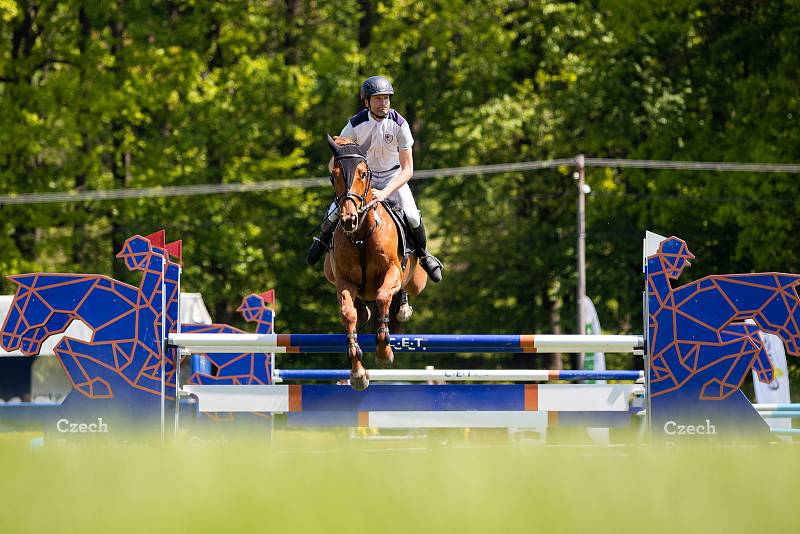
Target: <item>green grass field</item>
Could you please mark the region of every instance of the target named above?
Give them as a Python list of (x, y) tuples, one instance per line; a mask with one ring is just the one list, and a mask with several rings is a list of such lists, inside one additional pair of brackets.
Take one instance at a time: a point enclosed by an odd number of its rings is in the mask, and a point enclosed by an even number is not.
[(792, 445), (745, 447), (563, 446), (549, 447), (518, 443), (409, 440), (404, 442), (355, 440), (327, 433), (291, 432), (272, 442), (241, 440), (128, 447), (104, 445), (28, 448), (26, 435), (0, 439), (1, 500), (0, 529), (1, 533), (112, 532), (356, 532), (368, 529), (380, 532), (761, 532), (798, 532), (800, 524), (791, 504), (800, 488), (800, 449)]

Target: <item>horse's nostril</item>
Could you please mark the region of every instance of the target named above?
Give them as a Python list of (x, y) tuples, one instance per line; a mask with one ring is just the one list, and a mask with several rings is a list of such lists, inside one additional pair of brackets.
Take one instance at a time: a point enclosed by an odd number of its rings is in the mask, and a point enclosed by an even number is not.
[(342, 219), (342, 225), (344, 229), (349, 231), (354, 229), (356, 225), (356, 218), (351, 216), (350, 217), (346, 217)]

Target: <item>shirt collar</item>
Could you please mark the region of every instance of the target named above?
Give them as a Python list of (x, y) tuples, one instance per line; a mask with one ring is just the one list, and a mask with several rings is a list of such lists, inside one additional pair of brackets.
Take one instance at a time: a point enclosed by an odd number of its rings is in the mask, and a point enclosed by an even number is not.
[(392, 109), (393, 108), (390, 108), (388, 114), (387, 112), (387, 117), (380, 121), (374, 118), (370, 110), (368, 108), (368, 118), (369, 122), (375, 123), (379, 124), (384, 123), (388, 120), (389, 116), (388, 116), (390, 112), (391, 113)]

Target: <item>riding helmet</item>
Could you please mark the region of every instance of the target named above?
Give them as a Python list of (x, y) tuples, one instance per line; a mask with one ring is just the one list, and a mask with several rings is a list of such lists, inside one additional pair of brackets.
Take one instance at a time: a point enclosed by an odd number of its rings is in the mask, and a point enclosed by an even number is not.
[(366, 79), (362, 84), (360, 90), (360, 100), (367, 99), (375, 95), (393, 95), (394, 91), (392, 86), (388, 79), (382, 76), (373, 76)]

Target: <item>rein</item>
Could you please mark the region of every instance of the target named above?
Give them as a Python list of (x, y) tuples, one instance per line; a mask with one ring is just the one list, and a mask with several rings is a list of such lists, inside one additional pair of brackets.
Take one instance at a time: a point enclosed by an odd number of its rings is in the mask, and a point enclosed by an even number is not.
[[(356, 224), (352, 231), (343, 230), (345, 237), (358, 248), (359, 260), (362, 274), (358, 292), (363, 294), (367, 277), (366, 242), (381, 223), (380, 218), (376, 209), (379, 202), (376, 198), (367, 203), (366, 199), (371, 189), (372, 173), (367, 165), (366, 186), (362, 195), (357, 194), (350, 191), (354, 180), (356, 166), (363, 160), (366, 164), (366, 159), (362, 154), (355, 153), (351, 154), (339, 154), (334, 159), (334, 164), (338, 163), (344, 176), (346, 191), (341, 195), (335, 197), (335, 201), (340, 211), (344, 202), (351, 201), (356, 208)], [(374, 210), (375, 223), (370, 229), (367, 234), (359, 239), (354, 238), (360, 232), (367, 217), (365, 216), (370, 210)], [(351, 162), (346, 168), (341, 159), (357, 160), (354, 166)], [(331, 173), (331, 182), (334, 183), (334, 177)]]
[[(334, 157), (334, 163), (338, 163), (345, 177), (345, 186), (347, 189), (343, 194), (335, 197), (335, 201), (340, 210), (343, 202), (350, 200), (356, 208), (356, 224), (354, 230), (350, 231), (343, 231), (349, 240), (354, 243), (352, 236), (358, 232), (361, 228), (365, 219), (364, 215), (371, 209), (377, 205), (378, 201), (374, 199), (368, 203), (366, 199), (371, 189), (372, 173), (367, 165), (367, 171), (366, 186), (362, 195), (357, 194), (350, 191), (354, 177), (355, 166), (363, 160), (366, 164), (366, 159), (361, 153), (354, 153), (350, 154), (340, 154)], [(358, 160), (352, 168), (346, 170), (344, 164), (340, 161), (344, 159)], [(374, 230), (375, 225), (364, 239), (367, 240)], [(334, 178), (333, 173), (331, 176), (331, 181), (333, 184)], [(380, 223), (379, 218), (376, 222), (376, 226)]]

